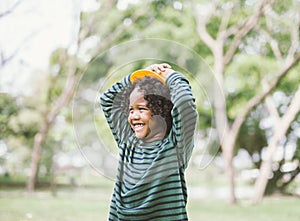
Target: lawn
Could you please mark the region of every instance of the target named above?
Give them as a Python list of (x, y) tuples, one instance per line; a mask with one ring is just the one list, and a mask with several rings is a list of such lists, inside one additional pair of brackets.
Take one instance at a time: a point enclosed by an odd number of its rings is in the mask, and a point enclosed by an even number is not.
[[(88, 189), (82, 188), (70, 189), (59, 190), (57, 196), (53, 197), (48, 191), (39, 191), (33, 195), (29, 195), (20, 190), (0, 190), (0, 221), (80, 221), (107, 220), (107, 216), (111, 189), (102, 189), (92, 188)], [(243, 200), (234, 206), (229, 205), (225, 200), (216, 200), (190, 199), (188, 206), (188, 212), (191, 221), (205, 220), (214, 221), (270, 221), (299, 221), (300, 213), (300, 199), (291, 197), (274, 197), (266, 198), (260, 205), (252, 205)]]
[[(52, 196), (48, 188), (44, 186), (40, 188), (34, 194), (28, 195), (21, 186), (26, 184), (24, 180), (18, 185), (13, 186), (6, 180), (9, 183), (1, 182), (7, 185), (1, 186), (0, 193), (0, 221), (80, 221), (84, 220), (89, 221), (98, 221), (107, 220), (110, 199), (113, 188), (114, 182), (103, 177), (95, 176), (91, 176), (86, 183), (77, 183), (78, 187), (67, 185), (67, 180), (58, 180), (66, 185), (64, 185), (57, 188), (57, 196)], [(262, 203), (255, 205), (250, 204), (248, 200), (240, 200), (237, 205), (231, 205), (223, 198), (199, 197), (191, 191), (187, 208), (190, 221), (251, 221), (300, 221), (300, 199), (295, 197), (283, 197), (281, 196), (265, 198)], [(202, 181), (202, 187), (206, 186), (210, 192), (225, 185), (215, 180), (208, 181), (207, 177), (199, 178), (199, 175), (204, 175), (198, 172), (195, 174), (191, 173), (190, 184), (198, 186), (200, 181), (191, 179), (196, 177)], [(190, 190), (195, 192), (198, 188)], [(12, 183), (17, 183), (14, 179)]]
[(78, 190), (72, 189), (74, 190), (68, 190), (58, 191), (57, 197), (53, 197), (49, 192), (39, 191), (33, 194), (29, 195), (26, 193), (19, 191), (11, 191), (5, 192), (1, 191), (0, 200), (0, 220), (3, 221), (75, 221), (84, 220), (88, 221), (99, 220), (105, 220), (109, 205), (109, 195), (105, 193), (101, 193), (98, 189), (92, 189), (88, 190), (82, 189)]
[(196, 200), (191, 201), (188, 207), (189, 214), (190, 220), (195, 221), (201, 220), (218, 221), (300, 221), (300, 199), (291, 197), (272, 197), (270, 198), (266, 198), (262, 203), (257, 205), (253, 205), (246, 201), (240, 202), (236, 205), (229, 205), (227, 202), (214, 200), (210, 201)]

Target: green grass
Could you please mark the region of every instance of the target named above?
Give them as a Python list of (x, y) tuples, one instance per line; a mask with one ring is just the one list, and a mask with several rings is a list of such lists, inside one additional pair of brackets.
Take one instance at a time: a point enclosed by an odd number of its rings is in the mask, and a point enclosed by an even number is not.
[[(109, 205), (114, 183), (112, 180), (97, 176), (91, 176), (86, 178), (82, 177), (78, 178), (77, 187), (70, 185), (68, 177), (57, 177), (60, 183), (57, 188), (57, 197), (52, 196), (47, 185), (39, 187), (37, 192), (31, 195), (26, 194), (24, 190), (25, 184), (25, 179), (18, 178), (2, 178), (0, 188), (0, 221), (82, 221), (107, 220), (107, 216), (109, 211)], [(194, 199), (191, 192), (188, 204), (188, 214), (191, 221), (266, 221), (299, 221), (300, 213), (300, 199), (293, 197), (269, 197), (264, 199), (262, 203), (254, 205), (245, 200), (240, 200), (237, 205), (230, 205), (226, 200), (210, 199)], [(206, 175), (197, 171), (190, 171), (188, 182), (190, 186), (196, 186), (209, 187), (210, 192), (215, 188), (222, 187), (227, 184), (221, 176)]]
[(39, 192), (29, 195), (20, 191), (11, 191), (1, 192), (0, 203), (0, 221), (57, 221), (96, 220), (106, 220), (109, 203), (110, 193), (103, 193), (97, 189), (87, 190), (81, 189), (83, 190), (68, 190), (58, 191), (57, 196), (53, 197), (49, 192)]
[(282, 197), (276, 198), (272, 197), (264, 199), (262, 203), (255, 205), (251, 204), (248, 202), (241, 202), (236, 205), (231, 205), (224, 201), (212, 200), (214, 201), (193, 200), (189, 202), (188, 208), (190, 220), (195, 221), (201, 220), (220, 221), (286, 221), (299, 221), (300, 217), (300, 199), (291, 197)]
[[(91, 188), (87, 189), (83, 188), (75, 189), (59, 189), (56, 197), (54, 197), (47, 191), (40, 191), (32, 195), (28, 195), (21, 190), (10, 190), (0, 191), (0, 221), (82, 221), (107, 220), (107, 216), (109, 208), (110, 197), (112, 190), (111, 188)], [(281, 221), (285, 220), (292, 221), (299, 221), (300, 213), (300, 199), (291, 197), (273, 197), (264, 199), (263, 203), (256, 205), (252, 205), (244, 201), (234, 206), (230, 205), (225, 201), (215, 200), (191, 199), (188, 204), (188, 213), (191, 221), (205, 220), (216, 221), (270, 221)]]

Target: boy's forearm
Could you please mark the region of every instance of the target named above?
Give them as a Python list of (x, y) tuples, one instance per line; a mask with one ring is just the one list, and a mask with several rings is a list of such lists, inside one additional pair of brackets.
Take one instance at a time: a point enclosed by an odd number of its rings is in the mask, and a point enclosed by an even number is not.
[(114, 100), (117, 95), (126, 89), (126, 87), (130, 84), (130, 80), (129, 79), (130, 75), (126, 75), (121, 81), (117, 82), (110, 88), (105, 92), (103, 94), (100, 98), (100, 103), (102, 107), (106, 107), (112, 105), (113, 105)]
[(194, 103), (195, 100), (192, 93), (191, 88), (187, 79), (182, 73), (174, 71), (174, 72), (170, 74), (166, 80), (166, 84), (168, 85), (170, 92), (172, 101), (175, 106), (179, 105), (180, 103), (184, 101), (188, 101)]

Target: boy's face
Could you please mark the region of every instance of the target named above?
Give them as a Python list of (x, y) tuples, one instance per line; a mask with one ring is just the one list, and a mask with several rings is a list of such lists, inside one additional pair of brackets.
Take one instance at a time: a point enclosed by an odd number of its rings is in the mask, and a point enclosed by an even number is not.
[(144, 93), (137, 88), (135, 88), (130, 95), (129, 112), (128, 121), (135, 134), (137, 138), (142, 139), (146, 142), (151, 142), (157, 140), (161, 140), (164, 138), (166, 129), (166, 124), (164, 120), (159, 116), (152, 116), (151, 110), (147, 106), (147, 102), (144, 98)]

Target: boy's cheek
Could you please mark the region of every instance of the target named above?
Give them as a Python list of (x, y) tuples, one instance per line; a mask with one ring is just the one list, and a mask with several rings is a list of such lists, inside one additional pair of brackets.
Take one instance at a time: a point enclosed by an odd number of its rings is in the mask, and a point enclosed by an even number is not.
[(130, 117), (129, 118), (128, 116), (127, 121), (131, 128), (132, 128)]
[(130, 117), (129, 118), (128, 116), (127, 121), (130, 125)]
[(159, 131), (165, 133), (167, 129), (167, 125), (164, 118), (159, 115), (155, 115), (151, 117), (149, 124), (150, 129), (152, 130)]

